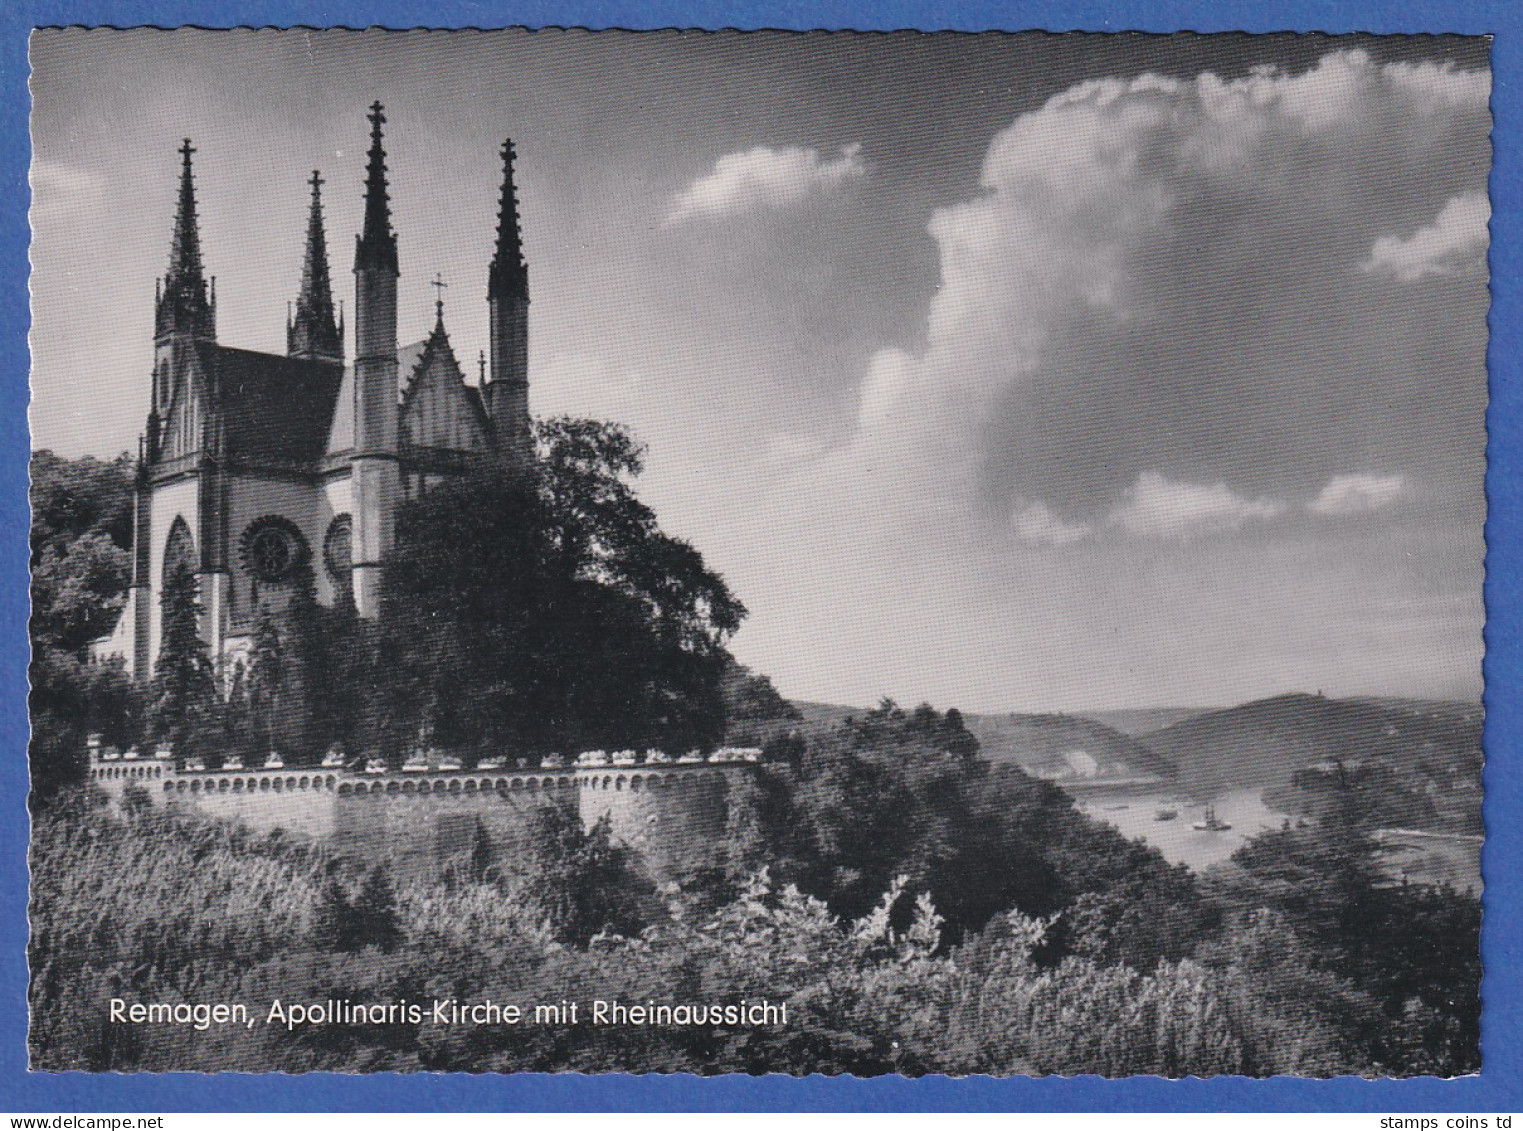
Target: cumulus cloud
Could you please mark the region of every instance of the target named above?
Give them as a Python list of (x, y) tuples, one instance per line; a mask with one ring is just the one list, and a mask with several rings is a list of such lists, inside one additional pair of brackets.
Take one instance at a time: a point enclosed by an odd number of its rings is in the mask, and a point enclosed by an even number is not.
[(1432, 223), (1420, 228), (1408, 238), (1386, 235), (1377, 240), (1361, 268), (1366, 271), (1389, 274), (1404, 282), (1413, 282), (1430, 275), (1448, 275), (1474, 268), (1483, 263), (1489, 240), (1488, 227), (1491, 211), (1487, 197), (1481, 192), (1467, 192), (1449, 198)]
[(105, 181), (97, 174), (52, 161), (35, 159), (30, 170), (33, 218), (39, 220), (75, 217), (97, 206), (101, 199)]
[(1407, 483), (1402, 475), (1384, 476), (1364, 473), (1336, 475), (1329, 480), (1318, 495), (1307, 506), (1308, 511), (1321, 516), (1339, 516), (1363, 513), (1382, 509), (1396, 502), (1408, 492)]
[(1082, 540), (1092, 532), (1087, 524), (1066, 522), (1057, 515), (1044, 503), (1038, 501), (1027, 504), (1018, 510), (1014, 517), (1014, 525), (1017, 535), (1022, 541), (1032, 545), (1064, 546)]
[(859, 143), (843, 147), (835, 158), (825, 158), (814, 148), (760, 146), (720, 157), (710, 172), (696, 180), (675, 197), (665, 222), (670, 225), (694, 218), (715, 218), (793, 204), (819, 193), (835, 190), (866, 175), (867, 169), (860, 156)]
[(1165, 539), (1188, 539), (1197, 535), (1237, 530), (1248, 523), (1276, 518), (1287, 510), (1284, 504), (1265, 498), (1250, 499), (1236, 493), (1224, 483), (1205, 485), (1171, 480), (1155, 470), (1141, 474), (1125, 494), (1124, 500), (1111, 514), (1110, 521), (1132, 535)]
[[(1475, 231), (1489, 162), (1489, 76), (1448, 67), (1377, 63), (1364, 52), (1345, 50), (1296, 75), (1267, 67), (1230, 81), (1211, 75), (1083, 81), (1016, 120), (992, 140), (984, 158), (979, 195), (935, 210), (927, 226), (939, 252), (941, 283), (929, 304), (924, 347), (887, 347), (872, 357), (860, 385), (853, 439), (828, 470), (842, 490), (873, 498), (874, 513), (921, 514), (917, 499), (960, 500), (969, 513), (1004, 516), (998, 528), (1030, 543), (1074, 542), (1081, 527), (1153, 534), (1235, 529), (1289, 510), (1288, 499), (1313, 497), (1348, 458), (1351, 442), (1370, 457), (1421, 461), (1433, 479), (1479, 501), (1484, 438), (1486, 282), (1483, 271), (1445, 278), (1418, 302), (1391, 304), (1383, 280), (1351, 269), (1391, 230)], [(1179, 484), (1158, 473), (1169, 466), (1199, 469)]]
[[(1357, 269), (1381, 237), (1431, 225), (1450, 199), (1483, 191), (1490, 162), (1489, 76), (1450, 68), (1385, 66), (1361, 52), (1334, 52), (1300, 74), (1265, 68), (1242, 78), (1148, 76), (1080, 83), (1011, 122), (986, 147), (978, 191), (933, 211), (927, 223), (941, 272), (922, 330), (886, 340), (858, 371), (847, 434), (827, 453), (770, 482), (747, 516), (781, 568), (750, 567), (752, 547), (737, 547), (730, 567), (760, 622), (772, 607), (798, 617), (798, 634), (758, 661), (786, 667), (827, 619), (858, 646), (848, 667), (869, 700), (874, 678), (934, 654), (955, 677), (980, 664), (1017, 682), (1116, 660), (1112, 680), (1137, 702), (1136, 671), (1185, 672), (1205, 687), (1245, 660), (1294, 686), (1317, 655), (1335, 672), (1388, 661), (1348, 611), (1443, 577), (1478, 609), (1488, 301), (1485, 271), (1436, 276), (1392, 303), (1390, 278)], [(1393, 522), (1339, 525), (1307, 508), (1349, 469), (1422, 468), (1424, 492), (1453, 505), (1398, 516), (1422, 537), (1403, 538)], [(1437, 638), (1426, 628), (1386, 638), (1427, 664)], [(1322, 506), (1346, 506), (1372, 492), (1343, 486)]]

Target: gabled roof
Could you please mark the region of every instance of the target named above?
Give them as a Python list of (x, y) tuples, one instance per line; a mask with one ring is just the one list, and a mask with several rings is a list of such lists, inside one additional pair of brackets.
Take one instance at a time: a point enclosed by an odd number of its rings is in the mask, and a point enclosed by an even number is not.
[(398, 405), (404, 404), (415, 379), (423, 368), (428, 352), (429, 338), (398, 348)]
[(194, 346), (209, 384), (219, 390), (226, 428), (226, 453), (229, 458), (251, 462), (314, 463), (325, 453), (343, 378), (343, 366), (334, 362), (291, 358), (230, 348), (200, 341)]
[[(354, 443), (353, 410), (353, 368), (350, 364), (343, 369), (330, 426), (327, 433), (326, 453), (333, 454), (351, 451)], [(404, 405), (415, 381), (427, 367), (429, 339), (425, 339), (398, 348), (398, 406)], [(478, 392), (474, 387), (462, 385), (471, 395), (481, 419), (486, 420)]]
[(399, 350), (399, 382), (401, 386), (403, 443), (424, 447), (439, 447), (460, 450), (485, 450), (490, 443), (491, 425), (478, 389), (466, 384), (443, 325), (441, 308), (439, 320), (428, 340)]

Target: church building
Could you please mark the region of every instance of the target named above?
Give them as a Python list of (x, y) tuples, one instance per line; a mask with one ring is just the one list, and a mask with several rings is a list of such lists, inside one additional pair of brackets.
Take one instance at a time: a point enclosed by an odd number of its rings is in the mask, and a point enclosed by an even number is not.
[(381, 104), (372, 105), (363, 226), (355, 245), (354, 358), (345, 358), (345, 334), (332, 293), (318, 172), (313, 172), (304, 264), (283, 355), (234, 348), (217, 342), (215, 280), (204, 273), (189, 139), (184, 144), (169, 270), (157, 287), (151, 405), (141, 446), (136, 493), (133, 576), (126, 607), (113, 635), (97, 643), (98, 656), (122, 656), (136, 682), (151, 680), (162, 637), (161, 588), (167, 576), (186, 563), (198, 578), (203, 637), (224, 678), (247, 655), (261, 608), (282, 613), (298, 580), (311, 570), (319, 603), (332, 604), (347, 588), (361, 616), (377, 614), (381, 563), (391, 544), (398, 504), (485, 458), (521, 465), (533, 458), (527, 382), (528, 271), (522, 254), (511, 140), (501, 148), (504, 163), (495, 253), (487, 273), (491, 360), (478, 385), (466, 382), (444, 327), (442, 301), (431, 333), (421, 341), (399, 346), (397, 317), (398, 244), (391, 225)]

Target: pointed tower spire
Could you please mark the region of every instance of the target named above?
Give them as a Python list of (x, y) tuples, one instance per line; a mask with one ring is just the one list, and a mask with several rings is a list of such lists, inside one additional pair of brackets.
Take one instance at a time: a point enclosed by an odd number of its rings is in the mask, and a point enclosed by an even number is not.
[(388, 269), (394, 274), (398, 274), (397, 243), (391, 228), (386, 173), (386, 156), (382, 140), (382, 126), (386, 121), (382, 104), (378, 101), (372, 104), (368, 118), (371, 123), (371, 144), (368, 156), (363, 233), (357, 239), (355, 269), (378, 268)]
[(532, 456), (532, 427), (528, 403), (528, 271), (523, 255), (514, 172), (515, 148), (510, 138), (502, 145), (503, 173), (495, 254), (489, 272), (488, 294), (490, 345), (490, 383), (483, 389), (483, 399), (492, 420), (498, 451), (510, 464), (524, 467)]
[(380, 102), (375, 102), (368, 117), (372, 127), (366, 186), (364, 227), (357, 239), (355, 266), (353, 401), (354, 434), (350, 460), (352, 483), (352, 588), (357, 610), (362, 617), (375, 616), (379, 608), (382, 562), (393, 544), (395, 504), (402, 498), (398, 401), (397, 302), (398, 261), (396, 240), (391, 228), (387, 197), (385, 156), (380, 129), (385, 120)]
[(505, 296), (528, 297), (528, 274), (523, 255), (518, 206), (514, 176), (515, 147), (511, 139), (506, 139), (501, 150), (504, 169), (500, 201), (495, 254), (490, 269), (488, 294), (489, 300)]
[(288, 355), (295, 357), (342, 361), (343, 351), (341, 331), (336, 323), (322, 210), (321, 187), (324, 182), (318, 170), (314, 170), (308, 183), (312, 192), (300, 294), (288, 326)]
[(176, 332), (189, 332), (204, 338), (215, 339), (214, 298), (209, 298), (201, 251), (191, 157), (196, 151), (187, 137), (179, 151), (182, 158), (181, 177), (169, 268), (162, 282), (156, 305), (156, 334), (160, 337)]

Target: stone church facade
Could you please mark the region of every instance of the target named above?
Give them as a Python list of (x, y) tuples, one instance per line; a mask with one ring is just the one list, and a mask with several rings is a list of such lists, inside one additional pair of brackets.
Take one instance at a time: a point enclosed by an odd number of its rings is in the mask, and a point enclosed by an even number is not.
[(319, 602), (330, 605), (347, 589), (362, 617), (378, 612), (381, 561), (392, 543), (396, 510), (403, 501), (487, 458), (521, 465), (533, 457), (527, 371), (528, 274), (522, 251), (511, 141), (505, 143), (496, 246), (488, 274), (491, 357), (478, 385), (467, 382), (445, 331), (441, 301), (432, 332), (422, 341), (399, 345), (397, 323), (398, 248), (390, 217), (382, 106), (372, 105), (362, 233), (356, 238), (352, 360), (345, 357), (345, 328), (335, 313), (318, 172), (314, 172), (300, 291), (288, 319), (286, 354), (267, 354), (224, 346), (217, 341), (215, 280), (203, 271), (190, 140), (184, 143), (169, 271), (157, 285), (151, 405), (141, 443), (136, 490), (133, 576), (126, 606), (115, 632), (95, 646), (98, 657), (121, 656), (136, 682), (151, 680), (162, 637), (161, 587), (183, 562), (197, 577), (202, 614), (201, 633), (224, 678), (246, 657), (261, 608), (280, 616), (298, 579), (310, 568)]

